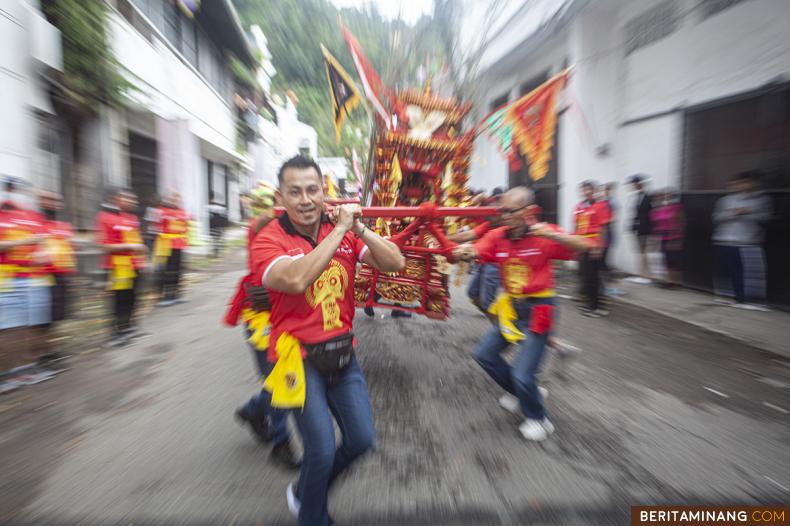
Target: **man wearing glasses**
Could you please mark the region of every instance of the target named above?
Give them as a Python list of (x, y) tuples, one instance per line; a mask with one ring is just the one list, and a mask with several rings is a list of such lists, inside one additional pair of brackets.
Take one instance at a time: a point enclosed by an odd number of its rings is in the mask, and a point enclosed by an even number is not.
[[(525, 438), (532, 441), (543, 441), (555, 430), (547, 416), (535, 376), (539, 369), (550, 334), (554, 315), (555, 294), (552, 260), (570, 260), (591, 248), (587, 239), (565, 233), (555, 225), (537, 222), (533, 191), (525, 187), (516, 187), (504, 193), (501, 202), (502, 227), (492, 230), (473, 245), (462, 245), (456, 249), (456, 256), (467, 259), (477, 257), (496, 262), (500, 268), (502, 284), (505, 291), (496, 301), (492, 308), (498, 316), (498, 324), (489, 331), (480, 342), (475, 354), (476, 361), (507, 392), (500, 399), (500, 405), (513, 412), (521, 410), (526, 420), (518, 428)], [(511, 343), (518, 343), (521, 351), (512, 367), (500, 355)]]

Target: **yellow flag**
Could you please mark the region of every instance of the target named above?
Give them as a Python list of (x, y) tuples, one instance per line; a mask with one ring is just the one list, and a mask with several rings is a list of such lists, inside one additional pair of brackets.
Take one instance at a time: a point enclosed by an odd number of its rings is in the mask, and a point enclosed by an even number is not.
[(391, 201), (385, 205), (393, 208), (396, 204), (400, 186), (402, 179), (402, 173), (397, 153), (393, 155), (391, 173), (390, 175), (388, 192), (392, 195)]
[(325, 174), (325, 184), (327, 192), (327, 196), (330, 198), (338, 198), (338, 193), (331, 176)]
[(272, 393), (271, 406), (279, 408), (304, 408), (306, 390), (304, 368), (301, 352), (301, 344), (296, 338), (286, 332), (279, 336), (276, 345), (278, 359), (272, 371), (264, 382), (263, 388)]

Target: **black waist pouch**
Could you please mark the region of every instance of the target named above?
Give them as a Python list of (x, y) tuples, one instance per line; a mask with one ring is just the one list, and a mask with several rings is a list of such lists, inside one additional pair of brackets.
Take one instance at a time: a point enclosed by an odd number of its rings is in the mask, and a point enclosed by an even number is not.
[(319, 344), (305, 344), (304, 347), (307, 358), (318, 371), (323, 375), (327, 375), (336, 374), (345, 370), (350, 365), (354, 355), (353, 340), (353, 334), (350, 333)]

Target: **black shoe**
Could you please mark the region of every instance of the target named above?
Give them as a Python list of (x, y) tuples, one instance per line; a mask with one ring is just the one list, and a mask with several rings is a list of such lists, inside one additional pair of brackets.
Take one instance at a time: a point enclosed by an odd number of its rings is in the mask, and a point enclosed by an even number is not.
[(273, 461), (280, 466), (290, 470), (298, 470), (301, 465), (301, 460), (298, 459), (290, 446), (290, 443), (287, 441), (273, 447), (270, 456)]
[(253, 433), (259, 441), (266, 443), (271, 442), (272, 436), (268, 425), (268, 421), (265, 417), (261, 419), (251, 417), (241, 408), (236, 411), (235, 415), (237, 419), (242, 425), (247, 424), (249, 425)]
[(373, 308), (374, 307), (365, 307), (363, 310), (365, 314), (369, 317), (373, 317), (375, 316), (375, 312)]

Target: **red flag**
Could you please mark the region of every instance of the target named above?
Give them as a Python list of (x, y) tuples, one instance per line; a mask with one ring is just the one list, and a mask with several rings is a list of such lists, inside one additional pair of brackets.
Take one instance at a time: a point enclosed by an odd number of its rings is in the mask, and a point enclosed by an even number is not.
[(528, 159), (531, 178), (536, 181), (544, 177), (547, 172), (555, 133), (557, 112), (556, 101), (558, 95), (565, 86), (569, 72), (565, 70), (515, 102), (507, 108), (507, 118), (513, 125), (513, 143), (518, 145), (520, 152)]
[(381, 94), (386, 94), (386, 90), (384, 87), (380, 78), (364, 54), (359, 43), (347, 28), (343, 27), (344, 38), (349, 48), (356, 69), (361, 80), (364, 92), (376, 111), (385, 123), (388, 129), (392, 129), (391, 120), (391, 115), (382, 101)]

